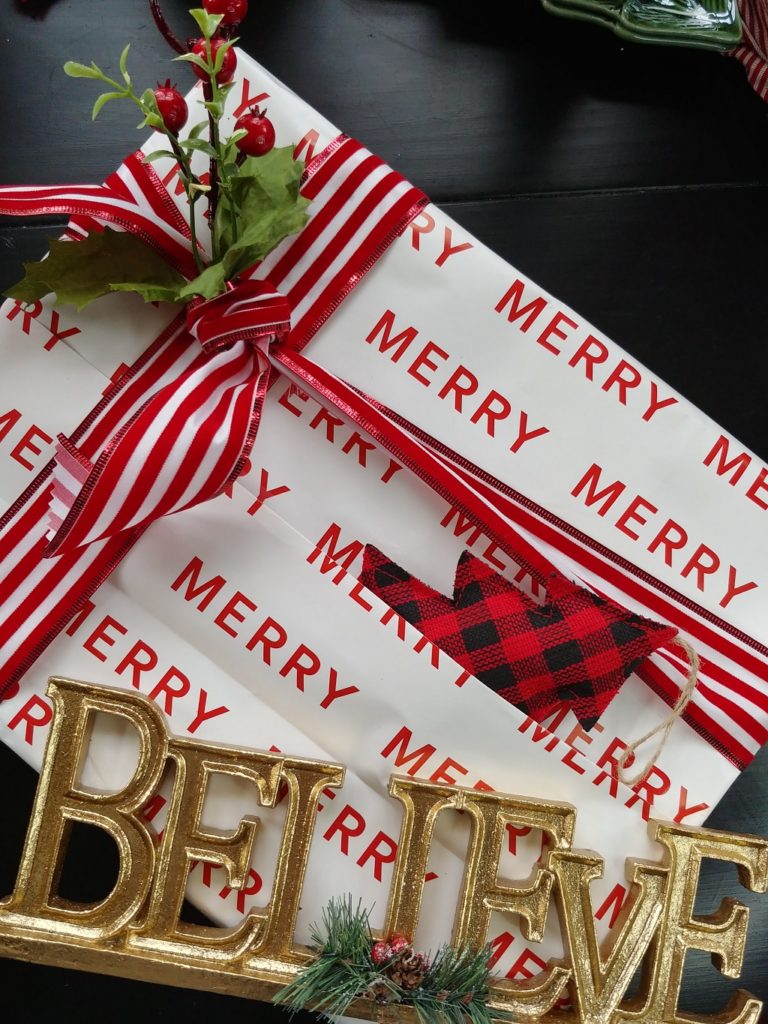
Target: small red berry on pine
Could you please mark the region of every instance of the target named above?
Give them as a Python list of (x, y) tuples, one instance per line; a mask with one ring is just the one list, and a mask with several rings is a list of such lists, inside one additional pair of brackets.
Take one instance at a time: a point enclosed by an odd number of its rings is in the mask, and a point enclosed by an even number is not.
[(376, 966), (382, 964), (392, 959), (392, 950), (387, 942), (379, 941), (373, 944), (371, 951), (371, 959)]
[(235, 131), (245, 131), (246, 135), (239, 139), (236, 143), (237, 149), (249, 156), (262, 156), (271, 151), (275, 143), (275, 130), (273, 124), (266, 116), (266, 111), (259, 111), (258, 107), (254, 107), (239, 118), (235, 125)]
[(403, 935), (396, 935), (391, 939), (389, 944), (393, 955), (396, 956), (411, 948), (411, 943), (407, 937)]
[(220, 25), (230, 25), (239, 23), (246, 17), (248, 10), (248, 0), (203, 0), (203, 5), (207, 13), (211, 15), (223, 15)]
[[(224, 85), (232, 79), (236, 70), (237, 60), (234, 49), (230, 46), (225, 53), (222, 66), (216, 77), (217, 85)], [(208, 58), (207, 44), (205, 38), (199, 38), (193, 43), (192, 52), (207, 62)], [(215, 37), (210, 42), (212, 63), (215, 63), (216, 55), (219, 49), (226, 41), (221, 38)], [(204, 81), (209, 81), (208, 72), (193, 63), (193, 69), (198, 78)]]
[(170, 79), (167, 79), (164, 85), (158, 84), (154, 94), (157, 106), (166, 128), (175, 135), (184, 127), (188, 118), (188, 107), (184, 97), (180, 94), (175, 86), (171, 86)]

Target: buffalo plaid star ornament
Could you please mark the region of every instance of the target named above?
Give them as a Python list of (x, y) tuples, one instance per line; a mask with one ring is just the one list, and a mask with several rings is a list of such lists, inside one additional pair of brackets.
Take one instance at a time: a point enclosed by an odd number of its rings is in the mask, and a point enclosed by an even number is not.
[(539, 722), (566, 701), (585, 729), (589, 729), (601, 715), (625, 680), (651, 652), (675, 639), (677, 632), (673, 627), (646, 619), (553, 573), (547, 583), (548, 601), (541, 606), (471, 553), (464, 551), (458, 563), (452, 600), (423, 583), (369, 544), (365, 550), (361, 582), (431, 641), (500, 696)]

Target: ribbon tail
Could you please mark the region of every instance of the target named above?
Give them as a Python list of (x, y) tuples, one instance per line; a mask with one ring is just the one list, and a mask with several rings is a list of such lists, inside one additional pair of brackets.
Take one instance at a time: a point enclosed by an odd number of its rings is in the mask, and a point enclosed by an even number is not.
[(483, 530), (484, 534), (517, 561), (522, 557), (528, 570), (535, 579), (545, 582), (553, 571), (553, 565), (545, 556), (525, 540), (488, 497), (470, 484), (460, 472), (446, 460), (439, 457), (415, 436), (386, 415), (376, 403), (330, 372), (284, 344), (275, 344), (269, 350), (270, 360), (289, 380), (321, 402), (334, 405), (433, 489)]
[(242, 342), (211, 355), (202, 353), (183, 374), (151, 396), (108, 442), (92, 464), (72, 445), (63, 440), (57, 453), (49, 518), (53, 531), (45, 556), (68, 554), (93, 543), (147, 527), (157, 519), (216, 497), (240, 474), (255, 439), (271, 371), (270, 363), (259, 349)]
[(68, 234), (80, 237), (97, 227), (108, 224), (136, 235), (157, 251), (190, 280), (198, 274), (191, 248), (189, 228), (152, 168), (143, 162), (141, 151), (133, 154), (101, 185), (10, 186), (0, 187), (0, 214), (13, 216), (70, 215), (74, 219)]
[(52, 539), (71, 513), (77, 498), (94, 467), (92, 462), (68, 439), (63, 435), (59, 435), (54, 461), (52, 476), (52, 489), (48, 514), (48, 539)]

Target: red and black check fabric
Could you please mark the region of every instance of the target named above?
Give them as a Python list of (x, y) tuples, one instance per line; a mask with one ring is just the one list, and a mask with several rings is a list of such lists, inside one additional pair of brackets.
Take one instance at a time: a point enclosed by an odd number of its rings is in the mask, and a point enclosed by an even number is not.
[(628, 676), (655, 650), (677, 636), (675, 628), (638, 616), (555, 573), (547, 583), (548, 601), (541, 606), (471, 553), (463, 552), (457, 567), (452, 600), (418, 580), (371, 545), (366, 546), (361, 582), (440, 648), (497, 694), (540, 722), (565, 701), (587, 730), (594, 724)]

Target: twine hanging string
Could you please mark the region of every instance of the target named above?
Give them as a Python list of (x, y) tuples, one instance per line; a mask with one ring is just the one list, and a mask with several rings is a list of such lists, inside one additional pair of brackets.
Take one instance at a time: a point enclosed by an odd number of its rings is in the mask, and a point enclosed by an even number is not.
[[(660, 723), (627, 746), (617, 764), (618, 778), (621, 783), (631, 788), (639, 784), (647, 775), (653, 767), (663, 751), (675, 722), (682, 716), (695, 691), (700, 663), (699, 655), (688, 641), (678, 634), (673, 642), (682, 649), (689, 663), (689, 667), (686, 682), (675, 704), (670, 712)], [(627, 769), (637, 750), (656, 735), (660, 735), (656, 748), (650, 757), (639, 771), (633, 775), (629, 775)]]

